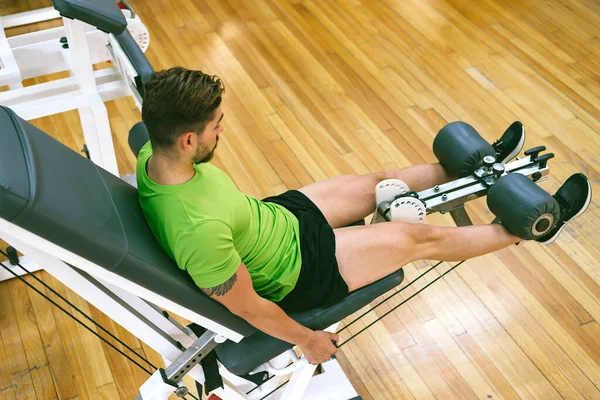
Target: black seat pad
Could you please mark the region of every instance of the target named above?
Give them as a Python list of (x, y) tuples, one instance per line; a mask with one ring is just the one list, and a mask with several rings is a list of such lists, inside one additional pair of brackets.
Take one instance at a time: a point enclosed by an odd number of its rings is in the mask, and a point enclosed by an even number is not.
[[(289, 314), (292, 318), (301, 324), (314, 330), (321, 330), (328, 327), (360, 309), (382, 295), (396, 287), (403, 281), (404, 275), (403, 270), (400, 270), (370, 285), (351, 293), (338, 303), (328, 307), (320, 308), (298, 313)], [(222, 364), (231, 372), (237, 375), (244, 375), (285, 351), (293, 347), (290, 343), (271, 337), (259, 330), (250, 336), (246, 337), (239, 343), (229, 341), (219, 345), (215, 350)]]
[(144, 94), (143, 86), (153, 75), (154, 71), (150, 63), (143, 52), (133, 38), (128, 30), (124, 30), (122, 33), (116, 36), (117, 40), (138, 74), (139, 80), (135, 83), (142, 98)]
[(52, 0), (54, 7), (62, 15), (66, 17), (79, 20), (96, 27), (105, 32), (112, 33), (116, 35), (121, 33), (125, 30), (127, 23), (125, 18), (119, 7), (114, 0)]

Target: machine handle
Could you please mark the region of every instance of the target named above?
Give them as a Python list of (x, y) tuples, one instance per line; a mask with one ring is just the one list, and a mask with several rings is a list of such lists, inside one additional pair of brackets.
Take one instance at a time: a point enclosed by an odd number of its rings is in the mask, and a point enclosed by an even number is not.
[(533, 160), (534, 163), (539, 163), (540, 168), (546, 168), (548, 160), (549, 160), (555, 157), (554, 153), (548, 153), (541, 156), (537, 157), (536, 156)]
[(524, 152), (525, 156), (527, 156), (532, 155), (532, 159), (537, 158), (540, 152), (547, 150), (545, 146), (538, 146), (527, 150)]

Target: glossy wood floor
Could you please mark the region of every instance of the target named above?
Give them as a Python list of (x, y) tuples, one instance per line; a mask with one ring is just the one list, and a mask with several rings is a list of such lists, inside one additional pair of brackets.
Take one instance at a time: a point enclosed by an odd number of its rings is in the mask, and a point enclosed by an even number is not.
[[(489, 141), (495, 140), (515, 119), (523, 122), (528, 132), (526, 147), (544, 145), (557, 156), (550, 163), (552, 177), (541, 185), (552, 194), (567, 177), (580, 170), (589, 176), (597, 194), (600, 190), (600, 5), (597, 0), (428, 0), (176, 0), (130, 1), (152, 33), (147, 55), (156, 69), (180, 65), (220, 75), (225, 83), (225, 131), (214, 163), (228, 172), (242, 191), (259, 198), (344, 173), (363, 173), (436, 161), (430, 149), (436, 132), (448, 122), (462, 120), (471, 124)], [(597, 196), (586, 214), (568, 227), (556, 243), (549, 246), (529, 243), (470, 260), (340, 350), (339, 361), (363, 399), (600, 399), (600, 245), (600, 211)], [(0, 399), (132, 399), (147, 375), (16, 280), (0, 283)], [(107, 103), (121, 174), (132, 173), (134, 161), (126, 146), (127, 129), (141, 117), (130, 99)], [(36, 274), (157, 364), (159, 356), (43, 272)], [(77, 151), (83, 144), (76, 112), (32, 122)], [(0, 13), (6, 14), (49, 5), (49, 0), (0, 0)], [(482, 199), (468, 207), (475, 223), (488, 223), (492, 218)], [(397, 297), (404, 299), (451, 267), (447, 263)], [(432, 263), (423, 261), (404, 268), (410, 281)], [(400, 300), (394, 300), (375, 311), (380, 316)], [(430, 222), (451, 225), (445, 216), (434, 216)], [(355, 332), (375, 317), (368, 317), (348, 331)], [(31, 28), (8, 31), (10, 36)]]

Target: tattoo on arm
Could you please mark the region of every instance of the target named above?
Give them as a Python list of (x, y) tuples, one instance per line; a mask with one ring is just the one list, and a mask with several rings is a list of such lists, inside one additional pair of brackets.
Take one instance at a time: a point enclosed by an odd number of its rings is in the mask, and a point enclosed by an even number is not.
[(210, 296), (214, 295), (217, 296), (222, 296), (226, 294), (234, 285), (237, 279), (237, 273), (236, 273), (228, 280), (222, 284), (211, 288), (201, 288), (202, 291), (206, 294)]

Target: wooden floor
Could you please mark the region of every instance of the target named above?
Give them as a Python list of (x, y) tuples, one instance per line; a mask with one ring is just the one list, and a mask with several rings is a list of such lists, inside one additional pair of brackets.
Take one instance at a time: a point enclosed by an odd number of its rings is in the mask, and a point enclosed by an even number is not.
[[(147, 55), (156, 70), (179, 65), (219, 75), (225, 81), (225, 131), (214, 163), (228, 172), (242, 191), (259, 198), (337, 175), (399, 168), (435, 160), (430, 147), (436, 132), (449, 121), (464, 120), (493, 142), (513, 120), (522, 120), (528, 132), (526, 147), (544, 145), (557, 156), (550, 163), (552, 177), (541, 186), (553, 193), (568, 176), (580, 170), (589, 176), (596, 192), (600, 193), (600, 3), (596, 0), (377, 0), (129, 0), (152, 33)], [(554, 245), (528, 243), (470, 260), (340, 350), (338, 358), (362, 399), (600, 399), (600, 215), (598, 195), (585, 215), (569, 226)], [(147, 375), (16, 280), (0, 282), (0, 399), (132, 399)], [(132, 173), (134, 160), (126, 145), (127, 129), (141, 118), (130, 99), (107, 103), (121, 174)], [(161, 363), (159, 356), (43, 272), (36, 274), (157, 364)], [(78, 151), (84, 145), (76, 112), (32, 122)], [(1, 15), (49, 5), (50, 0), (0, 0)], [(468, 208), (475, 223), (487, 223), (493, 218), (480, 199)], [(398, 297), (405, 298), (450, 267), (445, 264)], [(432, 263), (423, 261), (404, 268), (410, 281)], [(436, 215), (431, 222), (450, 225), (448, 218)], [(376, 310), (382, 316), (398, 299)], [(374, 317), (368, 317), (348, 331), (354, 332)], [(8, 31), (11, 36), (30, 28)]]

